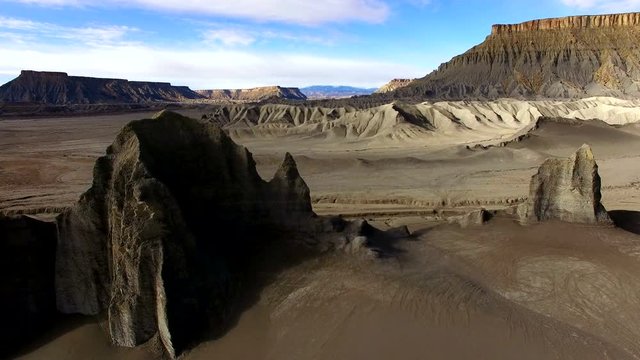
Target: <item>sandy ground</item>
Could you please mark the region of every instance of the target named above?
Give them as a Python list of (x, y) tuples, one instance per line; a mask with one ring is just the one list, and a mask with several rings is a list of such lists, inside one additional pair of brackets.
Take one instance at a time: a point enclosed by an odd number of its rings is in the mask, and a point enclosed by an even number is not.
[[(595, 120), (576, 123), (545, 122), (523, 139), (500, 147), (469, 150), (466, 142), (389, 143), (369, 150), (338, 140), (236, 136), (235, 140), (253, 151), (262, 177), (270, 179), (287, 150), (293, 154), (310, 189), (315, 209), (319, 214), (343, 214), (370, 219), (381, 228), (408, 224), (416, 237), (396, 244), (399, 256), (381, 261), (335, 254), (311, 260), (275, 274), (276, 280), (261, 289), (258, 299), (243, 313), (234, 327), (220, 339), (208, 341), (183, 355), (185, 359), (381, 359), (397, 358), (473, 359), (640, 359), (640, 237), (619, 229), (552, 223), (523, 227), (508, 218), (495, 219), (486, 226), (466, 228), (441, 223), (442, 217), (480, 207), (502, 208), (527, 197), (529, 179), (541, 162), (549, 156), (568, 156), (583, 143), (591, 144), (601, 170), (603, 201), (608, 210), (640, 210), (640, 127), (633, 124), (612, 126)], [(0, 210), (6, 212), (53, 212), (70, 205), (90, 185), (93, 162), (112, 141), (119, 129), (130, 120), (143, 117), (139, 114), (98, 117), (0, 121)], [(96, 322), (89, 320), (57, 329), (21, 354), (26, 359), (57, 358), (80, 359), (130, 359), (155, 358), (144, 349), (124, 350), (109, 346)]]
[[(524, 228), (509, 218), (497, 218), (485, 226), (462, 229), (455, 225), (436, 225), (413, 220), (412, 230), (417, 234), (416, 238), (396, 243), (399, 256), (382, 261), (337, 254), (311, 260), (278, 273), (270, 284), (261, 290), (258, 298), (241, 316), (235, 326), (221, 338), (205, 342), (181, 356), (185, 359), (386, 359), (637, 359), (640, 355), (640, 312), (640, 243), (637, 236), (618, 229), (551, 223)], [(98, 325), (87, 320), (54, 334), (24, 353), (22, 359), (62, 358), (75, 359), (157, 359), (144, 347), (128, 350), (108, 346)], [(408, 222), (411, 218), (377, 218), (378, 225), (388, 222)]]

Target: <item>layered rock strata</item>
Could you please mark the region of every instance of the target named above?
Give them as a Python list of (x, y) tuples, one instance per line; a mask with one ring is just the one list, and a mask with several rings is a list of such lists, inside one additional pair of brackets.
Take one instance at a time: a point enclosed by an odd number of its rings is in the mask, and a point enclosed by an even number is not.
[(530, 21), (520, 24), (493, 26), (492, 32), (484, 42), (443, 64), (434, 72), (392, 93), (394, 98), (447, 98), (451, 99), (516, 97), (523, 98), (577, 98), (595, 96), (638, 97), (640, 91), (640, 13), (571, 17)]

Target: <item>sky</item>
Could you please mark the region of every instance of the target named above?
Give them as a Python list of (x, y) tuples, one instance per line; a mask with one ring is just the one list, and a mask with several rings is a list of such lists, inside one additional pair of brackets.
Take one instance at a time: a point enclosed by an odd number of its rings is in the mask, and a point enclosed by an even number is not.
[(66, 72), (71, 75), (118, 78), (144, 81), (163, 81), (198, 89), (241, 88), (274, 85), (303, 87), (313, 85), (347, 85), (361, 87), (378, 87), (393, 78), (413, 78), (425, 76), (440, 64), (482, 42), (494, 23), (516, 23), (538, 18), (634, 11), (640, 11), (640, 0), (353, 0), (0, 0), (0, 84), (17, 77), (22, 69)]

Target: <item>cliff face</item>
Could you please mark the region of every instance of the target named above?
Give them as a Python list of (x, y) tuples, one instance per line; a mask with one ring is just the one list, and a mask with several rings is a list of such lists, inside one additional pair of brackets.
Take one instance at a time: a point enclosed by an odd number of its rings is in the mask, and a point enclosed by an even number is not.
[(379, 88), (376, 92), (377, 93), (387, 93), (407, 86), (414, 80), (412, 79), (393, 79), (388, 83)]
[(640, 25), (640, 13), (628, 13), (624, 14), (601, 15), (585, 16), (577, 16), (558, 18), (543, 19), (530, 21), (518, 24), (510, 24), (506, 25), (498, 24), (492, 26), (492, 35), (498, 35), (508, 33), (532, 31), (557, 30), (568, 29), (583, 29), (590, 28), (594, 29), (611, 28), (632, 26), (636, 26)]
[(570, 17), (554, 19), (537, 20), (515, 25), (495, 25), (490, 36), (482, 43), (439, 67), (436, 71), (395, 92), (393, 97), (450, 98), (488, 98), (509, 97), (532, 98), (536, 97), (555, 98), (572, 98), (604, 95), (623, 97), (636, 97), (640, 95), (640, 13)]
[(19, 77), (5, 84), (0, 87), (0, 102), (16, 103), (23, 102), (60, 105), (67, 104), (102, 104), (160, 102), (176, 102), (188, 99), (197, 99), (202, 97), (185, 86), (173, 86), (169, 83), (147, 82), (137, 82), (120, 79), (97, 78), (70, 76), (65, 73), (53, 72), (22, 71)]
[(247, 89), (229, 89), (207, 90), (197, 90), (196, 92), (207, 99), (225, 101), (238, 101), (255, 102), (264, 100), (277, 98), (277, 99), (300, 100), (305, 100), (308, 98), (297, 88), (289, 88), (277, 86), (272, 86), (268, 87), (262, 87)]

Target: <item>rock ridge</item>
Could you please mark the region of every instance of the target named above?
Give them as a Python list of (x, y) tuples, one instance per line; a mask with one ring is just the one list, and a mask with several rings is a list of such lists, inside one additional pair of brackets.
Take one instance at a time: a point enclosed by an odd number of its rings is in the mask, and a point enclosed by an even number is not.
[(491, 35), (497, 35), (518, 32), (533, 31), (590, 28), (596, 29), (616, 27), (633, 26), (640, 25), (640, 13), (622, 13), (620, 14), (594, 15), (574, 16), (534, 20), (516, 24), (497, 24), (492, 26)]

